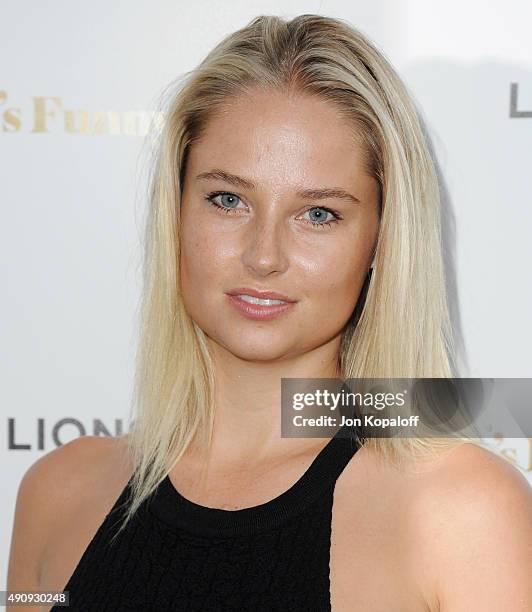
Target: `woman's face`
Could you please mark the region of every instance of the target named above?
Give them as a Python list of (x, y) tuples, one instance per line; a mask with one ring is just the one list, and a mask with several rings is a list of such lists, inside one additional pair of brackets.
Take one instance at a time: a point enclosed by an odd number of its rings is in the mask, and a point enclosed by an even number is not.
[[(353, 143), (352, 130), (331, 104), (314, 97), (271, 91), (257, 91), (248, 96), (238, 98), (219, 116), (210, 121), (202, 138), (192, 146), (188, 160), (181, 204), (181, 290), (187, 312), (212, 341), (243, 360), (268, 361), (295, 357), (328, 343), (339, 347), (342, 330), (352, 314), (369, 267), (378, 232), (378, 183), (364, 173), (362, 151)], [(239, 288), (280, 293), (293, 302), (276, 310), (251, 304), (249, 298), (229, 297), (229, 293), (244, 294)]]

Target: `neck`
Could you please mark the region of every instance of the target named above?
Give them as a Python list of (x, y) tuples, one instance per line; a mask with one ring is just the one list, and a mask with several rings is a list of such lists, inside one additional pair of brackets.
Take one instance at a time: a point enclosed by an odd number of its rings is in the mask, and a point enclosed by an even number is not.
[(211, 455), (236, 460), (247, 457), (271, 456), (277, 453), (323, 445), (323, 440), (281, 438), (281, 378), (335, 378), (340, 376), (337, 365), (337, 359), (341, 336), (337, 336), (327, 343), (302, 355), (269, 361), (251, 361), (241, 359), (209, 339), (210, 348), (215, 368), (215, 415)]

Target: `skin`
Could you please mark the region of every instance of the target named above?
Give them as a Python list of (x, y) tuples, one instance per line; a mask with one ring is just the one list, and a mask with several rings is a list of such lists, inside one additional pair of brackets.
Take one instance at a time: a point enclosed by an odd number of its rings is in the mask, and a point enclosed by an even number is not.
[[(371, 259), (378, 229), (376, 184), (363, 171), (363, 158), (334, 109), (320, 100), (265, 92), (233, 101), (222, 117), (210, 123), (202, 139), (191, 150), (181, 205), (181, 289), (188, 312), (205, 332), (214, 357), (217, 381), (214, 444), (207, 455), (195, 440), (170, 472), (171, 481), (186, 498), (206, 506), (231, 509), (253, 506), (273, 499), (295, 483), (327, 440), (280, 438), (280, 377), (325, 377), (337, 375), (335, 364), (343, 326), (354, 308)], [(333, 612), (525, 612), (532, 608), (532, 490), (523, 476), (504, 459), (468, 442), (406, 470), (397, 471), (365, 446), (356, 453), (336, 482), (331, 528), (331, 602)], [(25, 474), (18, 491), (8, 573), (8, 590), (61, 590), (131, 475), (123, 438), (81, 437), (41, 457)], [(272, 289), (299, 301), (291, 312), (271, 321), (248, 321), (228, 304), (224, 292), (239, 285)], [(333, 199), (318, 203), (296, 196), (298, 189), (341, 187), (361, 200), (359, 204)], [(325, 205), (341, 213), (343, 220), (327, 229), (307, 225), (309, 208)], [(243, 189), (219, 180), (196, 180), (197, 175), (217, 168), (252, 180), (257, 187)], [(238, 196), (238, 214), (224, 214), (203, 199), (210, 191), (224, 191)], [(38, 609), (17, 607), (18, 612)]]
[[(273, 362), (290, 368), (298, 358), (321, 347), (331, 364), (338, 351), (340, 334), (355, 305), (370, 262), (378, 231), (378, 184), (362, 170), (362, 152), (353, 142), (348, 125), (340, 120), (334, 107), (314, 97), (290, 97), (278, 92), (265, 92), (235, 101), (221, 118), (211, 120), (202, 139), (191, 148), (181, 206), (182, 257), (181, 262), (182, 292), (188, 312), (217, 346), (217, 355), (260, 364), (263, 369)], [(258, 323), (244, 318), (229, 304), (223, 292), (238, 286), (259, 286), (283, 293), (299, 301), (296, 310), (272, 320)], [(297, 195), (298, 190), (339, 186), (359, 199), (359, 203), (335, 197), (312, 200)], [(256, 188), (238, 187), (223, 179), (196, 178), (212, 169), (220, 169), (255, 182)], [(214, 201), (226, 209), (222, 212), (205, 199), (209, 192), (227, 190), (234, 198), (217, 196)], [(320, 205), (332, 208), (344, 217), (339, 221), (320, 209)], [(320, 214), (327, 223), (315, 228), (310, 221), (318, 218)]]
[[(270, 455), (278, 449), (298, 445), (280, 439), (280, 377), (336, 377), (336, 362), (343, 330), (355, 306), (372, 260), (379, 227), (379, 185), (364, 169), (364, 154), (354, 141), (351, 128), (331, 104), (314, 97), (271, 91), (258, 91), (232, 101), (222, 115), (210, 121), (202, 138), (192, 147), (187, 166), (181, 204), (181, 289), (186, 309), (208, 337), (218, 379), (213, 455), (238, 457), (243, 461), (254, 461), (261, 451)], [(230, 303), (225, 292), (237, 287), (254, 287), (278, 292), (298, 301), (294, 309), (272, 320), (256, 322), (245, 318)], [(313, 199), (299, 195), (301, 189), (340, 188), (359, 201), (336, 197)], [(216, 169), (245, 179), (254, 186), (237, 185), (225, 179), (199, 177)], [(224, 212), (205, 199), (213, 192), (227, 192), (214, 197), (214, 202), (226, 208)], [(332, 209), (341, 218), (337, 219), (321, 207)]]

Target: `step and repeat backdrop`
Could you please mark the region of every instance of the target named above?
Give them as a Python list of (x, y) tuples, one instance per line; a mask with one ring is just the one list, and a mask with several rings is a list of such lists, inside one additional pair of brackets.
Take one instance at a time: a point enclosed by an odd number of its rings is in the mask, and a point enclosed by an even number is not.
[[(369, 36), (391, 60), (407, 84), (421, 109), (439, 168), (442, 185), (446, 259), (453, 319), (459, 338), (463, 377), (532, 377), (532, 287), (530, 269), (532, 258), (532, 192), (529, 185), (532, 165), (532, 4), (518, 1), (426, 2), (422, 0), (390, 0), (297, 2), (141, 0), (104, 2), (3, 0), (0, 23), (0, 169), (2, 300), (0, 439), (1, 488), (0, 509), (0, 577), (5, 582), (15, 499), (20, 478), (35, 459), (80, 435), (119, 435), (126, 430), (132, 383), (136, 312), (139, 291), (147, 142), (157, 125), (157, 101), (165, 86), (198, 63), (220, 38), (262, 13), (291, 17), (306, 12), (345, 18)], [(526, 438), (498, 438), (489, 442), (516, 464), (532, 483), (532, 442)]]

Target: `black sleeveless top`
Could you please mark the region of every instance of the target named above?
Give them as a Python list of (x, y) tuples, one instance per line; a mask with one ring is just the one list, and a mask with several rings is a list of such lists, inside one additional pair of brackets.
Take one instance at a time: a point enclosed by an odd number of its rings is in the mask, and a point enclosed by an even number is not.
[[(63, 591), (69, 591), (70, 610), (93, 612), (151, 611), (206, 612), (322, 612), (331, 610), (329, 572), (331, 525), (334, 486), (338, 477), (360, 446), (350, 429), (343, 426), (318, 454), (307, 470), (294, 485), (277, 497), (263, 504), (238, 510), (224, 510), (205, 507), (188, 500), (177, 491), (168, 477), (162, 481), (152, 496), (143, 503), (131, 521), (113, 543), (108, 542), (118, 524), (119, 508), (127, 499), (130, 482), (126, 486), (87, 547)], [(55, 605), (51, 610), (58, 612), (66, 609)]]

